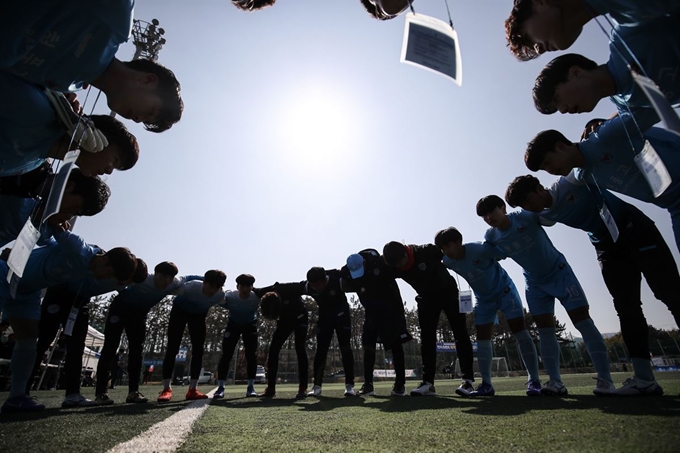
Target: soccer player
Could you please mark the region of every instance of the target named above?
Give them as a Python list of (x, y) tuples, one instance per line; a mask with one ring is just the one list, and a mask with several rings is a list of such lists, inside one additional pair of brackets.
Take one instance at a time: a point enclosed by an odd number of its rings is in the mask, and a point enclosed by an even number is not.
[(459, 294), (456, 282), (441, 261), (443, 256), (441, 250), (433, 244), (417, 245), (406, 245), (393, 241), (386, 244), (383, 249), (384, 261), (393, 268), (395, 277), (401, 278), (412, 286), (417, 291), (418, 317), (421, 333), (421, 351), (423, 366), (423, 380), (418, 387), (409, 393), (413, 396), (428, 396), (436, 394), (434, 384), (436, 357), (437, 328), (442, 310), (446, 316), (455, 339), (456, 349), (461, 367), (463, 382), (455, 392), (462, 396), (469, 396), (474, 390), (473, 386), (474, 378), (472, 346), (467, 329), (465, 313), (459, 313)]
[(350, 308), (341, 285), (341, 273), (335, 269), (327, 271), (321, 267), (312, 267), (307, 273), (306, 293), (314, 298), (319, 308), (318, 316), (317, 349), (314, 361), (314, 386), (308, 396), (319, 396), (322, 392), (322, 382), (327, 355), (334, 333), (336, 333), (342, 359), (343, 368), (345, 373), (345, 396), (354, 396), (354, 358), (350, 342), (351, 332)]
[(512, 54), (519, 60), (526, 61), (533, 59), (546, 52), (568, 49), (581, 34), (583, 26), (591, 20), (602, 15), (609, 14), (614, 20), (616, 33), (624, 29), (631, 29), (652, 19), (680, 10), (680, 6), (675, 0), (615, 1), (585, 0), (514, 0), (513, 8), (505, 24), (507, 44)]
[[(653, 221), (633, 206), (621, 200), (606, 190), (601, 191), (595, 186), (589, 187), (571, 175), (560, 177), (550, 188), (545, 189), (537, 178), (528, 175), (516, 178), (507, 189), (506, 198), (508, 204), (538, 213), (541, 217), (586, 231), (596, 250), (604, 281), (614, 300), (614, 305), (621, 322), (621, 331), (633, 365), (634, 377), (627, 380), (622, 387), (611, 393), (619, 395), (663, 394), (663, 390), (655, 381), (650, 358), (648, 328), (642, 309), (640, 294), (641, 277), (644, 275), (654, 295), (668, 307), (678, 325), (680, 325), (680, 298), (677, 294), (680, 278), (673, 255)], [(598, 212), (603, 205), (611, 215), (620, 235), (615, 242)]]
[(589, 315), (588, 302), (581, 286), (566, 259), (554, 246), (543, 229), (538, 215), (524, 210), (507, 213), (505, 202), (495, 194), (480, 199), (476, 206), (477, 213), (490, 227), (485, 234), (485, 242), (496, 247), (500, 257), (510, 257), (522, 267), (525, 278), (527, 303), (538, 328), (540, 339), (541, 356), (550, 380), (546, 382), (542, 390), (542, 394), (559, 396), (568, 394), (566, 386), (561, 382), (559, 359), (559, 348), (555, 328), (554, 305), (556, 298), (562, 303), (574, 325), (581, 334), (597, 373), (597, 382), (594, 391), (595, 395), (604, 395), (610, 393), (614, 388), (609, 369), (608, 353), (602, 336)]
[(415, 0), (360, 0), (362, 5), (368, 14), (374, 18), (383, 21), (393, 19), (400, 15), (409, 8), (409, 4)]
[(206, 331), (205, 319), (210, 308), (216, 305), (224, 305), (224, 293), (222, 289), (227, 276), (221, 270), (210, 270), (205, 273), (203, 282), (195, 281), (185, 283), (183, 292), (174, 299), (168, 326), (168, 340), (166, 352), (163, 364), (163, 383), (164, 387), (158, 398), (158, 402), (169, 402), (172, 398), (171, 378), (174, 370), (175, 358), (178, 353), (185, 328), (188, 326), (192, 347), (192, 356), (190, 372), (190, 385), (186, 395), (186, 400), (195, 400), (208, 398), (208, 396), (197, 390), (198, 380), (201, 371)]
[(139, 392), (139, 377), (141, 372), (143, 359), (143, 346), (146, 335), (146, 324), (149, 311), (167, 296), (181, 294), (185, 283), (191, 281), (204, 279), (203, 277), (191, 275), (178, 278), (178, 268), (173, 262), (165, 261), (155, 265), (154, 273), (149, 275), (140, 283), (128, 286), (117, 294), (113, 299), (109, 308), (104, 329), (105, 338), (97, 368), (96, 395), (95, 401), (99, 404), (104, 405), (113, 404), (113, 400), (108, 395), (106, 388), (108, 380), (112, 373), (112, 368), (120, 343), (123, 332), (125, 330), (128, 346), (128, 373), (129, 377), (127, 403), (144, 403), (149, 400)]
[(0, 19), (0, 41), (4, 44), (0, 51), (0, 68), (10, 72), (31, 83), (59, 91), (73, 91), (89, 84), (104, 91), (110, 109), (127, 119), (144, 123), (146, 129), (153, 132), (163, 132), (180, 120), (183, 109), (179, 83), (171, 71), (157, 63), (147, 59), (122, 62), (114, 57), (120, 45), (128, 40), (131, 30), (134, 2), (130, 0), (97, 0), (86, 2), (75, 0), (57, 0), (47, 3), (40, 0), (11, 0), (4, 5), (4, 11)]
[(243, 11), (251, 12), (263, 9), (273, 5), (276, 0), (231, 0), (232, 4), (239, 9)]
[(138, 260), (127, 248), (115, 248), (107, 252), (95, 246), (89, 245), (81, 238), (67, 230), (55, 234), (53, 242), (32, 252), (16, 289), (16, 297), (12, 297), (7, 279), (9, 268), (6, 261), (0, 259), (0, 308), (3, 312), (3, 316), (8, 319), (16, 335), (17, 340), (11, 362), (12, 382), (9, 397), (1, 408), (2, 413), (42, 410), (44, 406), (26, 395), (26, 386), (35, 362), (40, 313), (40, 290), (69, 281), (83, 279), (89, 275), (97, 279), (106, 279), (115, 278), (120, 282), (130, 280), (135, 272)]
[(308, 328), (308, 310), (302, 298), (305, 293), (305, 282), (287, 283), (282, 284), (278, 282), (269, 287), (256, 289), (256, 293), (261, 295), (261, 305), (262, 315), (268, 320), (277, 320), (277, 325), (269, 346), (267, 375), (268, 381), (267, 387), (262, 397), (271, 398), (277, 393), (275, 389), (278, 369), (279, 354), (283, 345), (290, 335), (294, 333), (295, 350), (298, 362), (299, 388), (296, 398), (305, 398), (307, 394), (308, 372), (308, 359), (306, 349), (306, 344)]
[(247, 366), (247, 384), (246, 397), (258, 397), (254, 389), (254, 383), (257, 369), (258, 325), (258, 318), (257, 314), (260, 303), (260, 299), (253, 289), (255, 278), (249, 274), (241, 274), (236, 278), (237, 290), (225, 292), (225, 302), (224, 307), (230, 312), (222, 344), (222, 354), (218, 366), (218, 388), (213, 395), (214, 399), (224, 398), (224, 387), (231, 359), (240, 337), (242, 337)]
[(406, 396), (405, 381), (405, 358), (402, 344), (413, 339), (406, 326), (404, 304), (393, 271), (385, 262), (380, 253), (373, 249), (366, 249), (348, 257), (346, 265), (341, 268), (343, 291), (348, 292), (355, 292), (365, 310), (365, 318), (362, 335), (362, 345), (364, 349), (364, 383), (358, 394), (364, 396), (370, 396), (375, 394), (373, 382), (373, 373), (375, 362), (376, 344), (379, 340), (385, 349), (392, 351), (395, 374), (395, 381), (391, 394), (393, 396)]
[(462, 235), (454, 226), (437, 232), (434, 243), (443, 253), (443, 264), (465, 279), (473, 291), (477, 302), (474, 309), (477, 334), (479, 370), (482, 376), (482, 382), (470, 396), (493, 396), (495, 392), (491, 380), (493, 351), (492, 344), (494, 322), (499, 310), (503, 312), (513, 335), (518, 344), (522, 359), (528, 371), (527, 396), (537, 396), (541, 394), (541, 387), (536, 349), (533, 340), (526, 329), (522, 301), (513, 282), (507, 273), (498, 263), (496, 257), (497, 253), (491, 245), (479, 243), (463, 243)]
[[(676, 243), (680, 249), (680, 137), (664, 129), (654, 127), (645, 132), (643, 136), (635, 134), (628, 138), (625, 129), (635, 129), (633, 117), (629, 115), (620, 115), (603, 123), (597, 130), (579, 143), (572, 142), (559, 132), (554, 130), (541, 131), (528, 145), (524, 158), (527, 167), (532, 171), (544, 170), (551, 174), (565, 176), (576, 168), (575, 177), (589, 184), (596, 183), (602, 187), (663, 208), (670, 211)], [(646, 141), (650, 143), (663, 162), (672, 179), (670, 186), (657, 198), (635, 163), (635, 156), (643, 149)]]

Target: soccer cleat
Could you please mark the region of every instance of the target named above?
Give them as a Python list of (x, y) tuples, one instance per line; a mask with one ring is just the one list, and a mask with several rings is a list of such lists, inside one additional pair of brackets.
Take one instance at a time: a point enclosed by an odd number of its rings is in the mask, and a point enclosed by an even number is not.
[(624, 396), (653, 395), (663, 395), (663, 389), (654, 381), (645, 381), (635, 377), (626, 379), (621, 387), (610, 392), (611, 395)]
[(189, 390), (188, 388), (185, 398), (187, 400), (196, 400), (207, 399), (208, 395), (202, 393), (196, 389), (194, 388), (195, 389), (190, 388)]
[(541, 390), (541, 394), (549, 396), (564, 396), (568, 395), (568, 391), (565, 385), (561, 382), (556, 381), (551, 379), (545, 383)]
[(466, 380), (463, 380), (461, 384), (455, 391), (456, 394), (466, 397), (471, 396), (471, 393), (475, 390), (471, 382)]
[(276, 394), (275, 387), (270, 387), (268, 386), (265, 391), (261, 396), (264, 398), (273, 398)]
[(27, 395), (21, 395), (21, 396), (9, 399), (7, 399), (0, 409), (0, 413), (7, 414), (7, 413), (30, 412), (40, 411), (45, 409), (45, 406), (34, 399)]
[(246, 396), (247, 397), (257, 397), (260, 395), (254, 390), (254, 386), (250, 385), (247, 387)]
[(318, 385), (314, 385), (312, 391), (311, 391), (306, 395), (309, 396), (320, 396), (322, 392), (322, 387)]
[(61, 405), (62, 408), (85, 407), (94, 406), (99, 404), (98, 402), (86, 398), (79, 393), (74, 393), (66, 396)]
[(418, 387), (410, 392), (411, 396), (436, 396), (435, 388), (433, 384), (428, 382), (421, 382)]
[(296, 395), (296, 398), (299, 399), (303, 399), (307, 397), (307, 387), (300, 384), (298, 392)]
[(94, 400), (97, 405), (110, 405), (114, 403), (114, 401), (109, 397), (107, 393), (102, 393), (104, 394), (96, 395), (95, 400)]
[(391, 392), (391, 396), (406, 396), (407, 394), (404, 384), (400, 383), (395, 383)]
[(359, 391), (359, 395), (364, 396), (371, 396), (375, 395), (374, 387), (372, 382), (364, 382), (360, 390)]
[(355, 392), (354, 385), (352, 384), (347, 384), (346, 383), (345, 388), (344, 396), (348, 397), (357, 395), (356, 394)]
[(527, 387), (526, 394), (529, 396), (540, 396), (541, 394), (541, 385), (540, 381), (535, 380), (531, 380), (527, 382)]
[(172, 389), (164, 389), (164, 390), (160, 392), (158, 398), (157, 397), (157, 402), (168, 402), (172, 400)]
[(220, 386), (219, 386), (213, 395), (213, 399), (220, 399), (224, 398), (224, 388)]
[(592, 393), (598, 396), (607, 396), (612, 394), (616, 389), (615, 385), (610, 381), (601, 378), (595, 377), (593, 378), (596, 379), (596, 386)]
[(131, 403), (140, 404), (148, 402), (148, 398), (147, 398), (142, 394), (138, 391), (133, 391), (135, 392), (130, 392), (126, 398), (126, 403)]
[(482, 382), (475, 390), (471, 392), (469, 396), (474, 397), (490, 397), (495, 395), (495, 390), (491, 384), (489, 383)]

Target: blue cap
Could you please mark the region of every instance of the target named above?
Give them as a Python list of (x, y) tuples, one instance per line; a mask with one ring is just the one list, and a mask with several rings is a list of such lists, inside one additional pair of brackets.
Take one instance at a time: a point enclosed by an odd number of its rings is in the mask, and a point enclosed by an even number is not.
[(364, 260), (362, 256), (358, 254), (351, 254), (347, 259), (347, 266), (350, 272), (351, 278), (356, 279), (362, 277), (364, 274)]

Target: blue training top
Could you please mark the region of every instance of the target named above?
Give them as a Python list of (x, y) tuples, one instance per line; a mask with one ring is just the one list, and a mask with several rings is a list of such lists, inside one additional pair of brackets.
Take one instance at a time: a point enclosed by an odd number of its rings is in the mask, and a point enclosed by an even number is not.
[(680, 11), (680, 3), (674, 0), (584, 0), (588, 5), (599, 14), (609, 14), (617, 23), (618, 27), (632, 27), (669, 13)]
[(203, 282), (199, 281), (192, 281), (185, 284), (182, 293), (175, 298), (173, 304), (189, 314), (206, 314), (210, 308), (216, 305), (224, 305), (224, 300), (225, 294), (221, 289), (214, 295), (209, 297), (202, 293)]
[(168, 287), (162, 290), (157, 288), (154, 283), (154, 274), (150, 274), (145, 281), (137, 284), (130, 285), (123, 290), (115, 297), (112, 303), (123, 305), (128, 308), (143, 311), (148, 311), (163, 300), (166, 296), (181, 294), (185, 283), (191, 281), (202, 281), (203, 276), (192, 275), (181, 277), (175, 277)]
[(464, 244), (465, 252), (465, 257), (461, 259), (454, 259), (444, 256), (443, 261), (444, 265), (455, 272), (466, 280), (473, 291), (477, 300), (487, 300), (494, 299), (505, 291), (505, 289), (513, 285), (513, 282), (507, 273), (500, 265), (497, 261), (497, 257), (498, 253), (493, 246), (477, 242)]
[(238, 291), (227, 291), (225, 294), (225, 303), (224, 308), (228, 309), (229, 313), (229, 323), (241, 325), (248, 324), (258, 321), (258, 308), (260, 303), (260, 299), (252, 290), (246, 299), (241, 299)]

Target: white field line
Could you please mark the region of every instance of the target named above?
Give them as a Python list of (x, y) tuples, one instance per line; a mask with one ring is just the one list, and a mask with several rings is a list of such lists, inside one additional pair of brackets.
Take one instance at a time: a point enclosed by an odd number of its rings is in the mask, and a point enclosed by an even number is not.
[(209, 398), (192, 402), (183, 409), (164, 420), (153, 425), (149, 429), (135, 437), (110, 449), (107, 453), (151, 453), (167, 453), (174, 452), (180, 446), (190, 433), (193, 425), (203, 414), (211, 402), (215, 389), (208, 393)]

